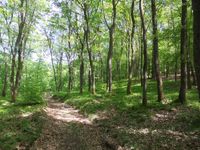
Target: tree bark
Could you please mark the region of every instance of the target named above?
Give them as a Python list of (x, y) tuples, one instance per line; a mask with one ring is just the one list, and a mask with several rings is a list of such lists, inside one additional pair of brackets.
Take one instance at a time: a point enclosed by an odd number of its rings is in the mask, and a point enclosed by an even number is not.
[(84, 93), (83, 92), (84, 77), (84, 60), (83, 56), (84, 44), (85, 43), (81, 42), (81, 46), (80, 59), (80, 94)]
[(90, 32), (89, 19), (89, 15), (88, 4), (84, 3), (83, 8), (84, 13), (84, 17), (86, 24), (86, 28), (84, 30), (85, 33), (86, 47), (88, 53), (89, 61), (91, 72), (91, 91), (89, 91), (93, 94), (95, 94), (96, 90), (95, 83), (95, 70), (93, 62), (92, 53), (89, 41), (90, 39)]
[(181, 81), (179, 95), (179, 99), (180, 103), (184, 104), (186, 100), (186, 86), (187, 82), (186, 75), (187, 77), (186, 68), (186, 58), (187, 42), (187, 0), (182, 0), (182, 9), (181, 26), (181, 53), (180, 51), (181, 59)]
[(92, 83), (91, 78), (91, 70), (89, 68), (88, 75), (88, 91), (91, 92), (91, 81)]
[(5, 66), (4, 75), (3, 84), (2, 93), (2, 97), (5, 97), (6, 95), (7, 83), (8, 71), (8, 67), (7, 62), (5, 62)]
[[(140, 33), (141, 33), (141, 35), (140, 35), (141, 37), (140, 37), (140, 83), (141, 83), (141, 87), (143, 86), (143, 37), (142, 34), (144, 34), (142, 33), (142, 29), (141, 29), (141, 32)], [(142, 27), (141, 27), (142, 28)]]
[(111, 93), (112, 91), (112, 64), (113, 50), (113, 32), (114, 34), (113, 29), (110, 29), (109, 32), (109, 40), (110, 38), (109, 43), (109, 48), (107, 62), (107, 79), (108, 89), (107, 91)]
[(63, 61), (63, 53), (62, 51), (60, 55), (59, 66), (59, 80), (58, 87), (58, 91), (62, 91), (63, 85), (62, 75), (63, 69), (63, 63), (62, 65)]
[(197, 84), (199, 96), (199, 100), (200, 98), (200, 1), (198, 0), (192, 0), (193, 6), (193, 19), (194, 17), (193, 24), (193, 32), (194, 30), (193, 35), (194, 36), (193, 39), (194, 40), (193, 42), (194, 46), (193, 44), (194, 54), (194, 61), (195, 71), (197, 79)]
[(114, 37), (116, 22), (116, 18), (117, 12), (116, 8), (117, 4), (119, 1), (120, 0), (112, 0), (112, 23), (110, 27), (107, 23), (106, 21), (106, 23), (109, 30), (109, 46), (107, 61), (107, 88), (108, 88), (107, 90), (110, 94), (112, 91), (112, 63), (113, 53), (114, 41)]
[[(188, 39), (187, 54), (187, 89), (191, 89), (192, 88), (191, 79), (191, 63), (190, 48), (190, 35), (189, 37), (188, 35)], [(189, 35), (189, 33), (187, 34)]]
[(196, 75), (194, 71), (194, 67), (192, 63), (191, 64), (191, 70), (193, 81), (192, 80), (192, 85), (196, 86), (197, 84), (197, 80)]
[(154, 53), (152, 53), (152, 69), (151, 74), (153, 75), (150, 77), (154, 80), (156, 80), (156, 76), (155, 65), (153, 65), (155, 60), (154, 59)]
[(128, 81), (127, 86), (127, 94), (131, 94), (131, 88), (133, 75), (133, 71), (135, 62), (135, 56), (134, 43), (134, 39), (135, 27), (135, 23), (134, 12), (135, 0), (132, 0), (131, 11), (131, 15), (132, 27), (131, 38), (130, 43), (131, 41), (131, 60), (130, 64), (131, 62), (129, 69)]
[(158, 97), (158, 101), (160, 102), (164, 99), (163, 86), (162, 78), (160, 74), (160, 68), (159, 59), (159, 55), (158, 38), (157, 21), (157, 15), (156, 4), (155, 0), (151, 0), (152, 14), (152, 19), (153, 35), (153, 62), (152, 66), (155, 66), (151, 68), (155, 69), (153, 70), (152, 71), (152, 76), (153, 80), (155, 78), (154, 75), (155, 73), (157, 84), (157, 89)]
[(147, 59), (148, 61), (147, 52), (147, 45), (146, 30), (144, 16), (143, 1), (144, 0), (140, 0), (139, 3), (140, 14), (141, 22), (143, 37), (142, 35), (143, 43), (143, 50), (144, 54), (143, 52), (144, 59), (143, 72), (143, 77), (142, 75), (143, 79), (142, 81), (143, 87), (142, 85), (143, 93), (142, 103), (145, 107), (147, 104)]
[(72, 82), (72, 64), (70, 64), (72, 63), (68, 64), (68, 92), (70, 93), (72, 89), (72, 85), (73, 87)]
[[(11, 49), (11, 74), (10, 78), (11, 90), (11, 98), (12, 102), (16, 102), (17, 93), (18, 89), (18, 85), (20, 78), (20, 72), (22, 68), (21, 64), (22, 65), (21, 59), (22, 55), (21, 56), (22, 50), (22, 46), (23, 38), (24, 34), (23, 34), (25, 26), (25, 17), (23, 12), (20, 12), (20, 21), (19, 25), (18, 34), (15, 42), (14, 49)], [(16, 58), (18, 52), (18, 66), (16, 74), (15, 75), (16, 62)], [(23, 8), (24, 6), (24, 0), (21, 0), (20, 8)]]

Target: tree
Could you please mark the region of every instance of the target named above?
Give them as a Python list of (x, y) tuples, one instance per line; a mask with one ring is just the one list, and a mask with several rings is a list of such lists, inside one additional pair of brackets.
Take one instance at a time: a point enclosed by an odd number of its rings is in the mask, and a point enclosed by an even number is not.
[(143, 70), (142, 79), (143, 77), (142, 81), (143, 95), (142, 102), (145, 107), (147, 104), (147, 62), (148, 58), (147, 53), (147, 44), (146, 29), (144, 17), (143, 1), (144, 0), (140, 0), (139, 3), (140, 16), (141, 20), (142, 34), (143, 50), (143, 55), (144, 59)]
[(82, 38), (79, 32), (78, 27), (76, 32), (77, 36), (77, 37), (80, 43), (80, 50), (79, 55), (80, 65), (79, 69), (80, 67), (80, 73), (79, 78), (80, 86), (79, 90), (81, 95), (83, 92), (84, 78), (84, 58), (83, 56), (85, 44), (85, 33)]
[(117, 5), (119, 1), (120, 0), (112, 0), (112, 15), (111, 19), (112, 17), (111, 25), (109, 25), (105, 17), (105, 13), (104, 16), (104, 20), (107, 27), (109, 31), (109, 48), (107, 56), (107, 91), (111, 93), (112, 91), (112, 62), (113, 54), (114, 40), (114, 36), (116, 24), (117, 7)]
[(152, 69), (153, 74), (155, 73), (157, 84), (158, 101), (161, 102), (164, 98), (163, 87), (162, 78), (160, 72), (159, 55), (158, 38), (157, 21), (157, 15), (156, 4), (155, 0), (151, 0), (152, 14), (152, 19), (153, 35), (153, 63), (152, 65), (154, 69)]
[(97, 13), (98, 9), (98, 5), (99, 3), (96, 4), (96, 7), (91, 7), (94, 6), (95, 1), (90, 1), (92, 0), (87, 1), (83, 1), (81, 2), (78, 0), (77, 1), (80, 6), (82, 10), (84, 15), (83, 14), (83, 18), (85, 22), (85, 24), (84, 31), (86, 48), (88, 53), (89, 63), (90, 67), (88, 75), (88, 81), (89, 91), (93, 94), (97, 93), (96, 92), (95, 77), (95, 68), (94, 63), (93, 54), (91, 46), (91, 44), (94, 39), (92, 39), (91, 34), (91, 18)]
[(56, 91), (58, 91), (58, 82), (56, 73), (56, 69), (53, 57), (53, 46), (51, 38), (52, 38), (51, 35), (52, 37), (52, 33), (49, 33), (49, 35), (45, 29), (44, 33), (45, 31), (45, 35), (47, 39), (48, 46), (50, 53), (51, 63), (53, 71), (53, 74), (55, 86)]
[(198, 0), (192, 0), (193, 8), (193, 14), (194, 18), (193, 23), (193, 32), (194, 30), (193, 35), (194, 37), (193, 38), (194, 42), (193, 40), (194, 58), (195, 69), (197, 80), (197, 84), (198, 88), (199, 98), (200, 100), (200, 58), (199, 60), (200, 56), (200, 28), (200, 1)]
[(179, 100), (182, 104), (185, 103), (186, 99), (186, 86), (187, 82), (186, 75), (186, 58), (187, 42), (187, 0), (182, 0), (182, 9), (181, 26), (181, 53), (180, 51), (181, 59), (181, 81), (179, 95)]
[(135, 57), (134, 43), (134, 39), (135, 25), (134, 10), (135, 4), (135, 0), (132, 0), (131, 11), (131, 17), (132, 25), (131, 38), (131, 42), (130, 40), (131, 44), (131, 63), (129, 67), (128, 79), (127, 90), (127, 94), (131, 94), (131, 88), (133, 73), (134, 66), (135, 62), (135, 59), (136, 55)]
[[(19, 15), (18, 32), (13, 49), (11, 49), (11, 74), (10, 78), (11, 86), (11, 98), (14, 103), (15, 103), (18, 90), (19, 87), (22, 74), (23, 64), (23, 60), (25, 52), (26, 45), (26, 41), (27, 42), (30, 30), (30, 27), (32, 23), (34, 15), (34, 9), (30, 11), (31, 10), (27, 7), (30, 6), (30, 5), (31, 4), (24, 0), (20, 0), (19, 9)], [(29, 20), (27, 22), (28, 16), (29, 18), (30, 17)], [(29, 16), (29, 12), (30, 13), (32, 14)], [(16, 60), (16, 56), (17, 58), (17, 63)], [(16, 68), (16, 73), (15, 71)]]
[(2, 35), (0, 32), (0, 43), (3, 49), (3, 54), (4, 68), (2, 66), (1, 70), (5, 69), (3, 70), (5, 71), (2, 71), (3, 75), (2, 79), (3, 77), (3, 81), (2, 94), (1, 92), (2, 97), (5, 97), (7, 93), (6, 94), (7, 86), (8, 82), (7, 84), (8, 76), (8, 65), (7, 60), (8, 62), (8, 57), (6, 52), (6, 48), (3, 46), (3, 42)]

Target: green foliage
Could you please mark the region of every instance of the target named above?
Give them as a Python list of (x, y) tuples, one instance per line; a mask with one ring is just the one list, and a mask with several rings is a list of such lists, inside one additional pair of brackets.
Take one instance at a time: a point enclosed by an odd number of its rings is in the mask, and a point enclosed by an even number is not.
[[(56, 98), (61, 98), (62, 100), (65, 99), (65, 102), (76, 107), (86, 114), (88, 115), (97, 113), (99, 111), (108, 111), (114, 109), (117, 111), (122, 112), (127, 111), (131, 109), (133, 110), (136, 108), (143, 110), (141, 106), (141, 100), (142, 96), (141, 93), (142, 89), (137, 80), (133, 81), (134, 83), (132, 90), (134, 92), (130, 95), (126, 95), (126, 80), (122, 80), (122, 81), (115, 82), (113, 86), (113, 93), (111, 94), (107, 94), (105, 90), (105, 84), (97, 84), (97, 93), (99, 94), (93, 95), (92, 95), (86, 92), (81, 95), (80, 95), (78, 91), (73, 91), (70, 95), (68, 94), (64, 94), (63, 92), (55, 94)], [(148, 92), (147, 94), (149, 102), (147, 109), (156, 108), (154, 109), (159, 108), (157, 109), (163, 108), (174, 107), (174, 106), (173, 102), (178, 98), (179, 83), (171, 80), (165, 80), (164, 83), (164, 90), (166, 99), (165, 100), (167, 104), (161, 104), (157, 102), (157, 93), (156, 82), (152, 80), (148, 81)], [(198, 100), (198, 96), (196, 92), (196, 89), (192, 89), (187, 92), (187, 105), (195, 109), (199, 109), (200, 107)]]
[(27, 147), (31, 145), (39, 136), (40, 135), (43, 123), (43, 119), (41, 117), (41, 113), (39, 112), (43, 106), (41, 105), (37, 105), (25, 106), (18, 103), (19, 104), (13, 104), (4, 99), (0, 98), (0, 149), (7, 150), (14, 150), (20, 144), (22, 144)]
[(65, 100), (70, 98), (71, 97), (70, 93), (64, 92), (54, 92), (52, 97), (56, 100), (59, 100), (61, 102), (65, 101)]
[(20, 89), (20, 93), (23, 99), (28, 102), (42, 102), (43, 98), (43, 93), (47, 90), (48, 86), (48, 80), (49, 82), (48, 75), (48, 71), (47, 67), (43, 62), (39, 61), (40, 62), (28, 62), (25, 66), (24, 77), (22, 81)]

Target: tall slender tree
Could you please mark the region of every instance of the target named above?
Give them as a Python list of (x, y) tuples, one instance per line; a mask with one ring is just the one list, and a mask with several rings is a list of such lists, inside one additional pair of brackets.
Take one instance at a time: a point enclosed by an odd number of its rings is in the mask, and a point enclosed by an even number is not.
[(157, 86), (158, 100), (160, 103), (164, 98), (163, 87), (162, 78), (160, 72), (159, 54), (158, 38), (157, 21), (157, 17), (156, 2), (155, 0), (151, 0), (152, 15), (152, 19), (153, 35), (153, 62), (152, 66), (154, 66), (154, 70), (151, 71), (156, 73), (155, 74), (157, 82)]
[(112, 0), (112, 19), (111, 24), (110, 26), (106, 19), (104, 13), (104, 19), (109, 31), (109, 48), (107, 58), (107, 90), (108, 92), (112, 92), (112, 60), (113, 56), (114, 40), (114, 36), (116, 24), (117, 10), (117, 5), (119, 2), (119, 0)]
[(95, 77), (95, 67), (94, 62), (92, 49), (91, 44), (93, 40), (91, 36), (91, 17), (97, 13), (98, 9), (98, 2), (96, 7), (91, 7), (94, 6), (94, 1), (91, 0), (87, 1), (82, 1), (76, 0), (77, 2), (80, 6), (83, 12), (83, 18), (85, 22), (84, 32), (85, 36), (85, 42), (86, 46), (85, 46), (87, 50), (89, 59), (89, 64), (90, 66), (88, 76), (88, 83), (89, 91), (93, 94), (95, 94), (96, 90)]
[[(17, 95), (19, 86), (20, 85), (21, 75), (22, 77), (23, 62), (25, 51), (24, 53), (25, 49), (27, 40), (28, 39), (29, 31), (27, 24), (30, 24), (27, 22), (28, 12), (28, 7), (30, 3), (27, 2), (29, 1), (21, 0), (20, 1), (19, 11), (19, 15), (18, 32), (17, 37), (15, 41), (14, 47), (15, 48), (11, 49), (11, 73), (10, 77), (11, 89), (11, 98), (14, 103), (16, 100)], [(33, 14), (35, 13), (33, 12), (32, 12)]]
[(134, 39), (135, 27), (135, 19), (134, 14), (135, 0), (132, 0), (131, 11), (131, 17), (132, 25), (131, 38), (131, 42), (130, 40), (131, 44), (131, 60), (130, 64), (131, 62), (129, 69), (128, 79), (127, 90), (127, 94), (131, 94), (131, 88), (132, 82), (133, 72), (135, 60), (136, 55), (135, 57), (134, 43)]
[(192, 0), (193, 6), (193, 18), (194, 16), (193, 25), (193, 29), (194, 33), (193, 31), (194, 38), (193, 36), (194, 42), (193, 40), (194, 47), (193, 45), (194, 53), (194, 62), (196, 75), (197, 81), (197, 82), (199, 97), (200, 100), (200, 1), (198, 0)]
[(143, 49), (143, 53), (144, 61), (143, 66), (142, 81), (143, 96), (142, 101), (143, 105), (146, 106), (147, 104), (147, 63), (148, 59), (147, 52), (147, 44), (146, 29), (144, 15), (143, 0), (140, 0), (139, 3), (140, 16), (141, 20), (142, 34)]
[(187, 80), (186, 76), (187, 78), (186, 67), (186, 58), (187, 42), (187, 0), (182, 0), (182, 8), (181, 25), (181, 53), (180, 51), (181, 59), (181, 81), (179, 95), (179, 100), (182, 104), (185, 103), (186, 99), (186, 89), (187, 81), (185, 80)]

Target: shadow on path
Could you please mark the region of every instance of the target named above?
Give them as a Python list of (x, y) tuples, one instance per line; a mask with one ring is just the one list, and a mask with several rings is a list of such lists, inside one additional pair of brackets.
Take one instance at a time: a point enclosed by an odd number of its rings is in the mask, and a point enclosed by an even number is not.
[(42, 133), (41, 134), (40, 138), (35, 141), (31, 149), (32, 150), (108, 150), (108, 148), (102, 144), (102, 138), (98, 131), (89, 119), (80, 114), (79, 111), (63, 103), (59, 103), (50, 98), (48, 98), (48, 103), (46, 108), (44, 108), (44, 112), (45, 121)]

